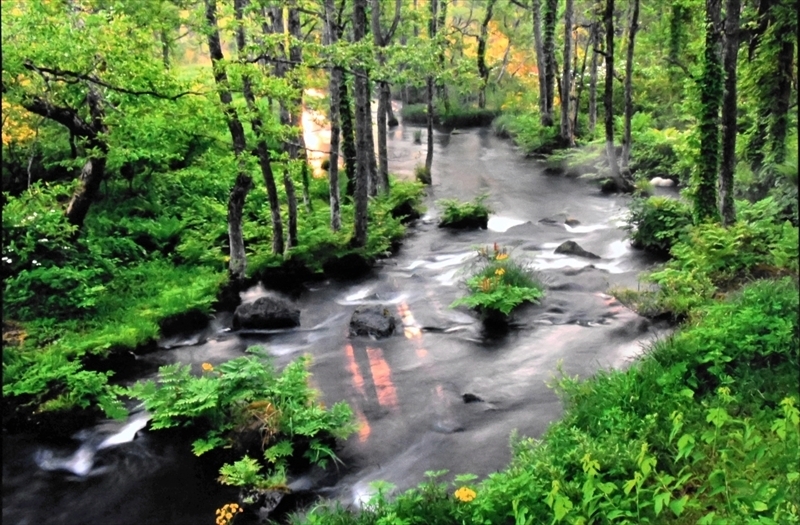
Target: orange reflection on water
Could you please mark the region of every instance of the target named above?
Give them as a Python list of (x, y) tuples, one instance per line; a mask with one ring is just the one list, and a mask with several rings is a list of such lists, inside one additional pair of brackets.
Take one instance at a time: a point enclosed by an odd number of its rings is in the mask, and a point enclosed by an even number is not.
[(396, 390), (391, 378), (391, 370), (389, 365), (383, 356), (381, 348), (373, 348), (367, 347), (366, 350), (368, 357), (372, 376), (378, 399), (379, 405), (387, 407), (396, 408), (398, 404)]
[(397, 305), (398, 312), (402, 320), (404, 327), (404, 336), (408, 339), (420, 339), (422, 336), (422, 332), (413, 315), (408, 305), (404, 300)]
[(353, 378), (353, 384), (358, 392), (363, 396), (366, 397), (364, 386), (364, 380), (357, 362), (356, 362), (352, 345), (348, 344), (345, 347), (345, 351), (348, 361), (348, 368)]
[(417, 348), (416, 350), (416, 354), (420, 359), (424, 359), (428, 356), (428, 352), (426, 349), (422, 348)]
[(356, 411), (356, 417), (358, 421), (359, 426), (358, 431), (358, 440), (362, 443), (366, 442), (369, 437), (371, 433), (371, 428), (368, 421), (366, 417), (361, 410), (357, 408)]

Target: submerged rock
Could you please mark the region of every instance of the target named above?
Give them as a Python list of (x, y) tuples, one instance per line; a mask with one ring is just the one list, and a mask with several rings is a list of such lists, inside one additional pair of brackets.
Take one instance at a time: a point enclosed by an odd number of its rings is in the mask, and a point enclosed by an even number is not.
[(573, 218), (569, 218), (565, 220), (565, 224), (568, 226), (573, 227), (580, 225), (580, 221), (576, 219)]
[(592, 253), (585, 250), (581, 247), (574, 241), (566, 241), (559, 246), (555, 249), (555, 253), (560, 254), (565, 254), (578, 256), (587, 258), (596, 259), (600, 259), (600, 257)]
[(393, 334), (398, 321), (388, 308), (377, 305), (363, 305), (356, 308), (351, 318), (349, 326), (349, 332), (351, 336), (369, 336), (379, 338), (387, 337)]
[(257, 329), (266, 329), (289, 328), (300, 325), (300, 310), (288, 300), (276, 295), (268, 295), (252, 302), (243, 304), (236, 308), (233, 320), (233, 326), (236, 330), (240, 328)]
[(483, 402), (484, 400), (480, 397), (474, 394), (470, 393), (464, 393), (462, 396), (464, 403)]

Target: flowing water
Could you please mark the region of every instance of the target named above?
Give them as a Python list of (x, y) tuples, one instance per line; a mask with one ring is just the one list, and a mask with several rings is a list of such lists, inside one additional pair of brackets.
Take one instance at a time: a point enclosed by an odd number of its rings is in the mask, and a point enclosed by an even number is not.
[[(512, 431), (537, 438), (562, 413), (561, 403), (547, 385), (560, 364), (565, 374), (588, 376), (600, 368), (624, 366), (662, 332), (606, 294), (610, 285), (636, 286), (637, 274), (653, 262), (631, 250), (621, 229), (627, 198), (601, 195), (595, 186), (583, 181), (544, 175), (540, 163), (523, 157), (509, 142), (494, 138), (487, 129), (450, 133), (436, 132), (430, 207), (437, 198), (470, 199), (486, 191), (494, 211), (488, 230), (453, 232), (437, 228), (434, 208), (412, 227), (401, 250), (362, 279), (345, 282), (329, 281), (309, 283), (297, 301), (302, 313), (299, 329), (240, 333), (230, 331), (231, 312), (219, 312), (206, 331), (162, 342), (162, 350), (141, 357), (153, 366), (182, 361), (199, 371), (202, 362), (216, 364), (242, 355), (247, 346), (263, 346), (279, 367), (305, 352), (313, 356), (313, 383), (326, 403), (347, 400), (356, 414), (360, 429), (337, 450), (343, 464), (327, 474), (316, 470), (292, 480), (292, 488), (333, 497), (352, 505), (369, 498), (371, 481), (386, 480), (405, 490), (423, 480), (424, 471), (446, 469), (452, 474), (471, 472), (482, 477), (505, 466), (510, 459), (509, 438)], [(146, 429), (147, 415), (140, 412), (121, 423), (105, 423), (79, 433), (72, 444), (51, 445), (17, 436), (4, 437), (3, 521), (17, 525), (212, 524), (215, 508), (235, 499), (235, 491), (222, 487), (192, 459), (187, 442), (177, 442)], [(513, 256), (533, 263), (548, 289), (542, 304), (523, 306), (514, 315), (514, 327), (505, 334), (486, 334), (476, 316), (464, 309), (450, 309), (448, 305), (463, 293), (463, 270), (475, 256), (475, 246), (497, 243), (512, 250)], [(349, 315), (360, 304), (381, 304), (393, 309), (402, 323), (393, 337), (380, 341), (347, 337)], [(389, 131), (390, 171), (408, 175), (424, 158), (424, 146), (412, 144), (414, 128), (401, 126)], [(593, 260), (554, 254), (555, 247), (570, 239), (602, 258)], [(241, 294), (248, 302), (268, 292), (259, 286)]]

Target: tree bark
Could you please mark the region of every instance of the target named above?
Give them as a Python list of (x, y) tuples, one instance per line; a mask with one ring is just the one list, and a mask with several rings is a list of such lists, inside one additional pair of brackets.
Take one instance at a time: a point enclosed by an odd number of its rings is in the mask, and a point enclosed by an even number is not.
[(606, 37), (606, 53), (605, 60), (606, 64), (604, 98), (605, 124), (605, 133), (606, 151), (611, 178), (620, 190), (623, 185), (619, 173), (614, 142), (613, 86), (614, 76), (614, 29), (613, 25), (614, 5), (614, 0), (606, 0), (606, 8), (604, 14), (604, 21)]
[(246, 169), (244, 158), (246, 147), (246, 140), (244, 130), (236, 110), (232, 104), (232, 95), (230, 91), (228, 78), (222, 62), (224, 58), (221, 45), (216, 12), (216, 0), (205, 0), (205, 18), (209, 28), (207, 39), (214, 77), (220, 99), (232, 139), (234, 153), (237, 161), (237, 177), (229, 195), (228, 208), (228, 229), (230, 249), (229, 269), (230, 279), (234, 282), (241, 282), (245, 279), (246, 265), (246, 256), (242, 228), (243, 207), (247, 194), (253, 186), (253, 181)]
[(352, 198), (355, 194), (357, 159), (357, 153), (355, 140), (354, 117), (353, 110), (348, 89), (346, 75), (342, 69), (339, 94), (342, 141), (342, 147), (345, 165), (344, 166), (347, 179), (346, 190), (346, 194)]
[[(388, 192), (389, 188), (387, 135), (387, 120), (391, 107), (389, 83), (382, 79), (378, 84), (378, 100), (377, 115), (378, 137), (378, 180), (381, 191)], [(383, 48), (389, 44), (398, 25), (401, 11), (402, 0), (396, 0), (394, 17), (391, 26), (384, 36), (380, 21), (381, 14), (380, 5), (380, 0), (373, 0), (371, 19), (374, 45), (378, 48), (377, 53), (378, 62), (381, 67), (385, 66), (385, 55)]]
[[(370, 142), (366, 134), (371, 134), (371, 127), (367, 125), (372, 120), (369, 111), (369, 96), (367, 72), (365, 66), (359, 62), (353, 66), (354, 74), (356, 115), (356, 151), (357, 155), (355, 189), (355, 217), (354, 234), (350, 244), (355, 247), (362, 247), (366, 245), (368, 230), (368, 216), (367, 212), (369, 192), (370, 170), (369, 150)], [(353, 7), (353, 39), (356, 44), (365, 38), (366, 30), (366, 0), (354, 0)]]
[(493, 15), (493, 10), (496, 0), (487, 0), (485, 15), (480, 26), (480, 31), (478, 39), (477, 56), (477, 65), (479, 73), (481, 79), (481, 83), (478, 102), (479, 108), (484, 109), (486, 105), (486, 90), (490, 71), (486, 64), (485, 58), (488, 35), (488, 27)]
[(545, 0), (544, 21), (544, 39), (543, 44), (545, 65), (546, 101), (545, 112), (542, 121), (545, 126), (553, 126), (554, 122), (553, 117), (553, 109), (555, 90), (555, 83), (557, 67), (555, 57), (555, 36), (556, 14), (558, 4), (558, 0)]
[[(437, 84), (436, 88), (437, 96), (442, 102), (446, 113), (450, 111), (450, 101), (447, 86), (442, 79)], [(436, 28), (437, 26), (437, 35), (439, 30), (445, 28), (448, 0), (438, 0), (438, 5), (437, 10), (438, 14)], [(438, 59), (440, 71), (445, 69), (445, 52), (446, 44), (439, 48)]]
[(602, 39), (600, 25), (597, 21), (593, 22), (592, 54), (590, 69), (589, 94), (589, 127), (590, 135), (594, 137), (597, 119), (597, 84), (598, 58), (599, 54), (597, 51), (602, 45)]
[(546, 79), (546, 62), (543, 48), (541, 23), (541, 0), (532, 0), (533, 32), (539, 90), (539, 97), (538, 104), (541, 126), (548, 126), (545, 116), (547, 112), (547, 101), (548, 95)]
[[(434, 116), (433, 111), (434, 80), (432, 75), (428, 75), (426, 83), (427, 121), (427, 148), (425, 166), (429, 180), (432, 180), (431, 172), (433, 156), (433, 120)], [(430, 0), (430, 17), (428, 31), (430, 40), (434, 40), (437, 32), (437, 18), (438, 0)]]
[(634, 54), (635, 38), (638, 28), (639, 4), (639, 0), (633, 0), (632, 8), (633, 10), (628, 35), (628, 44), (626, 56), (625, 78), (624, 89), (624, 128), (622, 150), (622, 164), (623, 168), (628, 168), (629, 164), (631, 149), (631, 124), (633, 112), (632, 87), (633, 62)]
[(735, 210), (733, 194), (734, 174), (736, 163), (737, 107), (737, 70), (741, 0), (726, 0), (724, 69), (726, 73), (722, 105), (722, 151), (719, 178), (719, 205), (723, 226), (729, 226), (735, 222)]
[(701, 112), (699, 121), (700, 149), (699, 165), (694, 183), (694, 216), (697, 223), (709, 220), (719, 220), (717, 197), (717, 183), (720, 160), (720, 146), (719, 113), (723, 91), (721, 60), (720, 32), (721, 0), (706, 0), (706, 33), (703, 70), (700, 81), (700, 92)]
[(565, 29), (564, 32), (564, 48), (562, 80), (561, 101), (561, 112), (560, 133), (562, 141), (571, 147), (575, 145), (570, 116), (571, 70), (570, 70), (572, 59), (572, 32), (573, 0), (566, 0), (564, 20)]
[[(280, 213), (280, 205), (273, 171), (271, 165), (271, 156), (266, 141), (262, 118), (257, 112), (252, 85), (252, 81), (246, 73), (242, 78), (243, 86), (243, 94), (249, 110), (252, 115), (250, 123), (257, 141), (257, 153), (259, 164), (266, 187), (271, 215), (272, 235), (272, 254), (282, 254), (284, 249), (282, 220)], [(243, 25), (239, 23), (236, 30), (236, 42), (240, 59), (247, 59), (245, 31)], [(242, 21), (244, 9), (249, 0), (234, 0), (235, 17), (238, 22)]]
[[(339, 94), (342, 77), (341, 69), (337, 65), (333, 65), (330, 69), (329, 86), (329, 118), (331, 125), (329, 164), (328, 174), (329, 184), (330, 222), (332, 231), (339, 231), (341, 227), (341, 221), (338, 167), (340, 138), (339, 111), (340, 105)], [(338, 39), (338, 30), (336, 23), (334, 0), (325, 0), (326, 32), (329, 46), (334, 46)]]

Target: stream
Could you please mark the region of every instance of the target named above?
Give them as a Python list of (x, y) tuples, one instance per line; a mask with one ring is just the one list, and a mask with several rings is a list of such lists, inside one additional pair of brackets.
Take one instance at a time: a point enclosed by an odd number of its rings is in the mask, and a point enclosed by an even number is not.
[[(653, 339), (667, 333), (606, 295), (610, 286), (637, 287), (637, 275), (655, 261), (630, 248), (622, 229), (628, 197), (603, 195), (589, 182), (544, 174), (542, 164), (524, 157), (510, 141), (496, 139), (487, 128), (437, 133), (427, 215), (415, 222), (398, 254), (381, 262), (366, 278), (344, 282), (332, 280), (309, 283), (297, 301), (302, 313), (299, 329), (240, 333), (230, 331), (232, 313), (219, 311), (205, 331), (161, 342), (161, 350), (141, 357), (153, 366), (177, 362), (191, 364), (198, 374), (204, 361), (214, 365), (242, 355), (248, 346), (262, 346), (280, 367), (306, 352), (312, 356), (312, 381), (327, 405), (345, 399), (354, 410), (360, 429), (337, 449), (342, 465), (312, 471), (292, 480), (292, 488), (337, 499), (346, 505), (357, 505), (371, 495), (371, 481), (386, 480), (402, 490), (422, 482), (426, 471), (447, 469), (450, 476), (468, 472), (483, 477), (504, 467), (510, 459), (509, 437), (515, 429), (523, 436), (539, 437), (562, 412), (561, 402), (547, 385), (561, 366), (565, 374), (587, 376), (602, 368), (626, 366)], [(17, 435), (3, 437), (3, 522), (14, 525), (212, 525), (215, 509), (236, 499), (236, 491), (216, 483), (214, 473), (202, 472), (188, 446), (147, 430), (147, 414), (134, 412), (126, 422), (105, 422), (76, 434), (74, 444), (48, 444)], [(515, 311), (513, 328), (504, 334), (486, 334), (476, 316), (463, 308), (451, 309), (447, 306), (463, 293), (464, 269), (475, 256), (475, 246), (495, 244), (507, 247), (515, 258), (532, 262), (547, 287), (542, 304), (524, 306)], [(441, 198), (471, 199), (484, 191), (493, 210), (488, 230), (454, 232), (438, 228), (434, 200)], [(382, 340), (347, 337), (350, 314), (360, 304), (381, 304), (393, 309), (402, 323), (395, 336)], [(410, 176), (415, 165), (424, 161), (424, 145), (413, 144), (414, 126), (399, 126), (389, 131), (390, 172)], [(602, 258), (594, 260), (556, 254), (553, 249), (569, 239)], [(259, 285), (241, 294), (249, 302), (268, 292)]]

